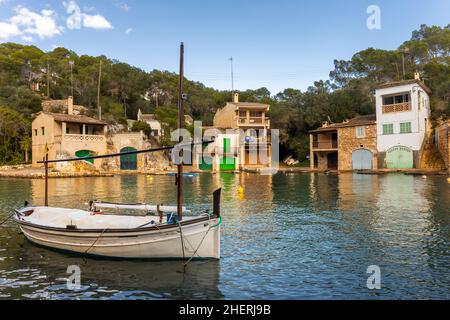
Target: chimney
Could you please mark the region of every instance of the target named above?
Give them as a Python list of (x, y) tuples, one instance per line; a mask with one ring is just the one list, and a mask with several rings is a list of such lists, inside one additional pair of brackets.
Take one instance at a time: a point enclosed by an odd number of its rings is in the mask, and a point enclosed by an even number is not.
[(67, 107), (68, 109), (67, 108), (68, 115), (73, 115), (73, 97), (71, 96), (68, 97)]
[(419, 72), (416, 71), (414, 75), (414, 79), (417, 80), (421, 80), (420, 77), (420, 76)]
[(239, 103), (239, 93), (234, 93), (233, 96), (233, 103)]

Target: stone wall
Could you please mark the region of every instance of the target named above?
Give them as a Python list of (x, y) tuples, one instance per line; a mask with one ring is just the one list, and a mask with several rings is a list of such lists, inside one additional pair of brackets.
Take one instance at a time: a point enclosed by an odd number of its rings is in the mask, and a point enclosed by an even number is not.
[(449, 151), (450, 143), (450, 122), (448, 121), (438, 126), (435, 130), (435, 139), (437, 147), (445, 164), (445, 166), (449, 171), (450, 169), (450, 149)]
[(338, 169), (344, 171), (353, 169), (352, 160), (352, 152), (359, 149), (366, 149), (372, 152), (373, 157), (372, 160), (372, 169), (378, 169), (377, 152), (377, 144), (376, 125), (374, 124), (372, 125), (365, 125), (365, 137), (359, 139), (356, 135), (356, 127), (348, 127), (338, 128)]

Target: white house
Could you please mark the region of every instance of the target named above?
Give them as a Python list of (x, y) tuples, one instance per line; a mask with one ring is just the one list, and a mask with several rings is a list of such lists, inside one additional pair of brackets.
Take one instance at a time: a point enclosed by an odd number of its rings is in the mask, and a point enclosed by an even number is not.
[(420, 156), (420, 151), (425, 138), (430, 129), (430, 97), (431, 91), (416, 75), (416, 79), (386, 83), (378, 86), (375, 92), (376, 102), (377, 136), (378, 162), (378, 168), (411, 168), (418, 167)]
[(151, 135), (155, 137), (161, 137), (163, 134), (163, 130), (160, 122), (156, 119), (154, 114), (143, 114), (140, 109), (138, 110), (137, 119), (139, 121), (145, 122), (150, 126), (151, 130)]

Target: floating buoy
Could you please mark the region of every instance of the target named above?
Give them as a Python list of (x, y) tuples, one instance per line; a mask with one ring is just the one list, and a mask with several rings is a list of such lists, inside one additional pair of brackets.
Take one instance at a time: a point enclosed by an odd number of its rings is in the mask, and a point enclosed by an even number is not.
[(422, 175), (423, 180), (424, 179), (427, 179), (427, 176), (426, 175)]
[(448, 179), (447, 177), (447, 182), (450, 183), (450, 176)]
[(147, 180), (150, 182), (154, 181), (153, 180), (153, 176), (149, 175), (147, 175)]
[(244, 188), (241, 186), (239, 186), (237, 190), (239, 194), (240, 192), (240, 194), (244, 193)]

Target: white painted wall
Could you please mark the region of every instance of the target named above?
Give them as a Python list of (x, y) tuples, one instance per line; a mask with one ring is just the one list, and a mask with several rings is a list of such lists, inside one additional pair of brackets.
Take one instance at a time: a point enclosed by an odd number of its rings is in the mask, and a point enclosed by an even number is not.
[[(425, 136), (426, 128), (426, 119), (428, 119), (428, 126), (430, 115), (430, 99), (427, 93), (417, 84), (408, 84), (387, 88), (377, 89), (375, 94), (376, 98), (377, 133), (377, 147), (379, 152), (384, 152), (390, 148), (397, 145), (402, 145), (410, 148), (413, 150), (420, 150)], [(411, 111), (408, 112), (382, 113), (383, 96), (395, 94), (405, 94), (409, 92), (411, 99)], [(400, 134), (400, 123), (411, 122), (411, 133)], [(390, 124), (391, 122), (394, 126), (394, 134), (390, 135), (383, 135), (383, 124)], [(421, 92), (421, 97), (425, 98), (425, 103), (422, 103), (420, 112), (418, 109), (418, 100), (419, 92)]]

